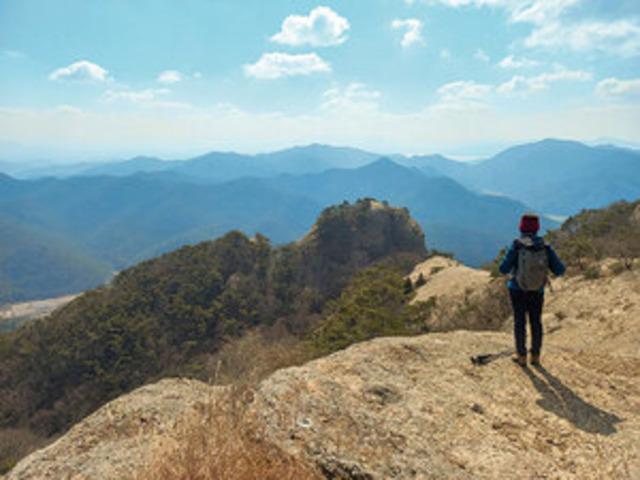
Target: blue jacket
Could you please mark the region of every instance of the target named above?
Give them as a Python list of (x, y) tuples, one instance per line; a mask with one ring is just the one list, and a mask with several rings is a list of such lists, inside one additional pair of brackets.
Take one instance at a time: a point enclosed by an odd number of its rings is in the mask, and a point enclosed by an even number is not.
[[(503, 274), (512, 274), (512, 277), (507, 284), (510, 289), (517, 290), (521, 290), (515, 278), (518, 261), (518, 254), (516, 242), (515, 240), (508, 249), (499, 267), (500, 272)], [(566, 268), (559, 258), (556, 253), (550, 245), (546, 245), (549, 261), (549, 268), (554, 275), (559, 276), (564, 275)], [(540, 237), (534, 234), (531, 238), (533, 239), (535, 245), (540, 245), (544, 244), (544, 240)], [(544, 286), (539, 290), (544, 293)]]

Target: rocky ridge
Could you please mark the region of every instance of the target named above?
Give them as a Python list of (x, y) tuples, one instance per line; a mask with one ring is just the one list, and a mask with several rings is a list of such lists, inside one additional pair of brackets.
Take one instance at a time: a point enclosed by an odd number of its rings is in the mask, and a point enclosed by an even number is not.
[[(640, 429), (640, 273), (636, 270), (591, 280), (578, 276), (555, 281), (554, 291), (548, 293), (543, 367), (522, 369), (507, 358), (513, 343), (510, 333), (459, 330), (410, 338), (382, 338), (360, 344), (301, 366), (278, 371), (256, 387), (246, 415), (263, 426), (264, 435), (283, 450), (314, 463), (326, 478), (362, 479), (519, 478), (561, 479), (640, 478), (640, 453), (637, 448)], [(221, 388), (190, 381), (170, 379), (138, 390), (101, 408), (52, 445), (25, 458), (6, 477), (11, 480), (58, 478), (108, 479), (137, 477), (154, 449), (172, 438), (173, 427), (185, 417), (197, 416), (207, 402), (224, 394)], [(496, 354), (486, 366), (475, 366), (470, 361), (471, 355)], [(434, 276), (422, 289), (439, 288)], [(446, 269), (433, 270), (435, 276), (446, 274)], [(476, 283), (480, 277), (462, 275)], [(456, 283), (456, 288), (464, 293), (465, 287)]]

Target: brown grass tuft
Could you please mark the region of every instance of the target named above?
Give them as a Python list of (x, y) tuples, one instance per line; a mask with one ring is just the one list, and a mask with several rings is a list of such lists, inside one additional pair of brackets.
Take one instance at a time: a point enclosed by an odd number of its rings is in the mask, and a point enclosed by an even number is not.
[(224, 385), (255, 385), (275, 371), (280, 369), (303, 364), (313, 358), (305, 344), (295, 337), (284, 333), (275, 337), (273, 332), (256, 330), (245, 333), (242, 337), (232, 340), (226, 344), (216, 353), (208, 358), (206, 362), (207, 380), (213, 384)]
[(290, 455), (269, 441), (264, 433), (264, 429), (247, 415), (247, 408), (252, 394), (250, 389), (234, 387), (226, 397), (211, 399), (204, 409), (204, 414), (183, 425), (177, 437), (158, 451), (151, 463), (136, 480), (222, 480), (226, 479), (241, 480), (310, 480), (322, 478), (312, 466)]

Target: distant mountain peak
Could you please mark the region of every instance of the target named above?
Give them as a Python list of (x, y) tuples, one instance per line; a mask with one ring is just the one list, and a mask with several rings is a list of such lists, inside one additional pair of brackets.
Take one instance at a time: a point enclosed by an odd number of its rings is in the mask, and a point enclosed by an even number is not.
[(394, 161), (388, 157), (381, 157), (376, 160), (360, 168), (359, 170), (389, 169), (398, 170), (407, 170), (407, 168)]

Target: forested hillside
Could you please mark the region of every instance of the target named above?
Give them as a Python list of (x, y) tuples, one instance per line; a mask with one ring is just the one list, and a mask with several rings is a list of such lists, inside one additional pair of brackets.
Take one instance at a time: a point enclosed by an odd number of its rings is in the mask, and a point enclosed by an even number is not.
[(306, 335), (316, 324), (328, 299), (335, 298), (355, 273), (372, 264), (395, 265), (407, 269), (425, 256), (425, 239), (420, 228), (404, 209), (395, 209), (371, 200), (362, 200), (352, 205), (347, 203), (326, 209), (310, 233), (298, 242), (274, 249), (267, 238), (260, 235), (250, 238), (239, 232), (231, 232), (217, 240), (186, 247), (121, 272), (110, 285), (88, 292), (51, 316), (0, 337), (0, 421), (4, 427), (23, 426), (46, 436), (61, 431), (108, 400), (154, 378), (175, 373), (206, 377), (206, 359), (231, 338), (238, 338), (255, 327), (269, 328), (292, 335)]
[(560, 229), (550, 232), (546, 238), (557, 248), (560, 255), (564, 258), (573, 266), (582, 270), (588, 267), (592, 262), (607, 258), (613, 258), (619, 261), (620, 268), (630, 269), (633, 265), (634, 260), (640, 258), (640, 200), (633, 202), (617, 202), (604, 209), (592, 210), (585, 210), (567, 220)]

